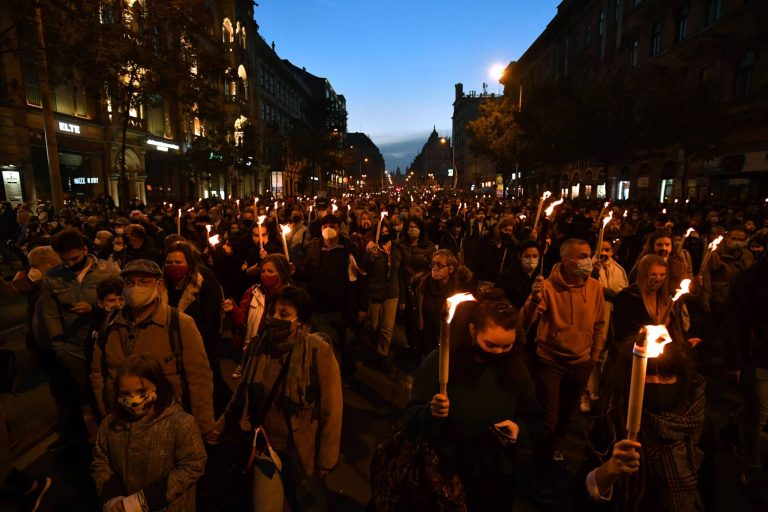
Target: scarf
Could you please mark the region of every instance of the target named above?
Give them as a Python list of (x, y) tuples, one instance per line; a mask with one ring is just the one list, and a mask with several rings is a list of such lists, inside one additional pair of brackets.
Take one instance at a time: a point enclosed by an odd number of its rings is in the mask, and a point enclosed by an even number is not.
[(638, 510), (648, 482), (652, 479), (662, 500), (658, 505), (658, 510), (685, 511), (702, 510), (698, 487), (697, 475), (703, 454), (697, 445), (704, 422), (705, 400), (705, 381), (701, 377), (693, 383), (692, 397), (678, 408), (668, 412), (654, 413), (647, 410), (643, 411), (642, 424), (639, 441), (642, 445), (640, 470), (634, 477), (622, 480), (620, 485), (623, 502), (619, 509), (626, 510)]
[(296, 415), (303, 406), (314, 404), (319, 395), (319, 391), (312, 379), (312, 370), (316, 363), (314, 359), (315, 350), (319, 347), (321, 340), (319, 336), (309, 333), (308, 327), (301, 327), (297, 333), (280, 342), (274, 342), (267, 332), (260, 335), (255, 343), (251, 343), (246, 359), (246, 363), (243, 374), (244, 380), (254, 385), (257, 395), (250, 399), (253, 400), (270, 391), (263, 388), (267, 371), (273, 360), (283, 359), (286, 353), (290, 353), (284, 364), (289, 364), (284, 385), (284, 394), (283, 409), (291, 416)]

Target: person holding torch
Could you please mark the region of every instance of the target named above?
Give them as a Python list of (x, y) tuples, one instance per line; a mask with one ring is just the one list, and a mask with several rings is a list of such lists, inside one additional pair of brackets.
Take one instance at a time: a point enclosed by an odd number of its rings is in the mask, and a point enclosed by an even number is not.
[[(669, 335), (663, 326), (650, 325), (635, 335), (635, 343), (624, 344), (617, 363), (617, 371), (611, 374), (601, 412), (589, 435), (590, 452), (577, 475), (582, 491), (582, 503), (577, 503), (576, 508), (581, 510), (594, 507), (594, 502), (604, 503), (609, 509), (626, 511), (649, 510), (694, 511), (707, 509), (699, 492), (699, 479), (702, 474), (703, 453), (699, 446), (705, 419), (705, 379), (694, 371), (681, 340)], [(635, 354), (644, 354), (646, 369), (639, 382), (640, 373), (635, 372), (633, 385), (633, 367), (637, 369), (640, 356)], [(643, 345), (639, 352), (635, 345)], [(660, 353), (652, 348), (664, 349)]]
[(556, 469), (566, 469), (561, 447), (572, 415), (586, 386), (588, 378), (598, 360), (603, 349), (605, 322), (602, 312), (604, 303), (603, 289), (598, 281), (590, 277), (593, 269), (590, 244), (580, 239), (567, 239), (560, 247), (561, 263), (554, 265), (549, 278), (537, 277), (533, 285), (531, 294), (520, 312), (520, 323), (526, 329), (540, 318), (536, 334), (537, 394), (544, 418), (542, 435), (533, 456), (536, 499), (543, 502), (552, 498), (551, 477)]
[(511, 511), (514, 503), (514, 449), (517, 445), (530, 443), (531, 435), (538, 431), (539, 416), (532, 380), (524, 363), (522, 351), (514, 347), (518, 339), (517, 310), (499, 290), (480, 297), (477, 302), (465, 302), (458, 307), (450, 325), (450, 359), (446, 393), (440, 393), (440, 350), (435, 350), (422, 362), (415, 375), (411, 400), (405, 409), (404, 424), (406, 435), (413, 441), (429, 441), (436, 451), (441, 463), (457, 472), (465, 490), (467, 510), (498, 511)]

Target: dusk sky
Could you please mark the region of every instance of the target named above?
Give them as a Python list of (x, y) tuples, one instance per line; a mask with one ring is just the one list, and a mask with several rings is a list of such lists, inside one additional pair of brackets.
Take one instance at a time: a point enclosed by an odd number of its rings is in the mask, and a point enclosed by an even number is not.
[(489, 92), (502, 92), (500, 84), (491, 78), (489, 70), (495, 64), (505, 64), (520, 57), (553, 18), (560, 0), (388, 0), (258, 0), (255, 15), (261, 34), (268, 43), (275, 42), (277, 54), (316, 75), (328, 78), (336, 91), (346, 97), (348, 113), (348, 131), (367, 133), (384, 154), (387, 170), (408, 166), (435, 126), (441, 135), (450, 136), (455, 83), (463, 82), (465, 91), (481, 91), (483, 82), (489, 84)]

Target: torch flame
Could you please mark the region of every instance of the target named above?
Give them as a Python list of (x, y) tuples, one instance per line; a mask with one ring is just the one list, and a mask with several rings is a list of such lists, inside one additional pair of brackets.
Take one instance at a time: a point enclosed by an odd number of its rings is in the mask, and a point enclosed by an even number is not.
[(283, 237), (284, 236), (286, 236), (290, 234), (292, 229), (291, 229), (290, 225), (286, 224), (287, 225), (281, 225), (281, 229)]
[(332, 205), (332, 213), (334, 213), (334, 215), (337, 210), (338, 210), (338, 206), (334, 203)]
[(548, 219), (553, 213), (555, 208), (564, 202), (563, 198), (560, 199), (554, 202), (545, 210), (545, 214)]
[(205, 226), (207, 234), (210, 235), (211, 229), (212, 229), (212, 225), (206, 224)]
[(214, 246), (218, 245), (220, 242), (220, 237), (218, 234), (209, 238), (209, 243)]
[(625, 210), (623, 214), (623, 218), (626, 218), (628, 215), (628, 210)]
[(606, 201), (604, 204), (604, 209), (607, 209), (610, 204), (610, 201)]
[(258, 217), (258, 225), (260, 226), (262, 225), (264, 221), (267, 217), (266, 215), (262, 215)]
[(545, 191), (542, 196), (542, 201), (544, 201), (550, 197), (551, 197), (552, 193), (549, 191)]
[(385, 216), (389, 215), (387, 211), (382, 211), (380, 217), (381, 220), (383, 220)]
[(707, 246), (710, 251), (715, 251), (723, 239), (722, 235), (719, 236)]
[(613, 211), (610, 211), (608, 215), (603, 220), (603, 228), (604, 228), (612, 221), (613, 217)]
[(689, 293), (689, 288), (691, 283), (691, 279), (685, 279), (681, 281), (680, 286), (676, 291), (676, 293), (671, 300), (675, 302), (683, 295)]
[(461, 294), (456, 294), (446, 299), (448, 307), (448, 315), (447, 322), (450, 323), (455, 313), (457, 307), (460, 303), (468, 301), (472, 301), (476, 300), (471, 293), (459, 293)]
[(688, 229), (685, 234), (685, 238), (689, 237), (689, 236), (696, 230), (692, 227)]
[(648, 358), (655, 358), (662, 354), (664, 349), (664, 346), (672, 341), (666, 326), (662, 325), (646, 325), (645, 328), (646, 333), (645, 342), (645, 356)]

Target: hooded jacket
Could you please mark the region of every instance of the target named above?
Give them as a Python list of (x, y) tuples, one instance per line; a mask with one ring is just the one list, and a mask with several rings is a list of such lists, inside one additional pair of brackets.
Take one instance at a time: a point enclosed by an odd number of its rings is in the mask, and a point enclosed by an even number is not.
[(541, 317), (536, 336), (537, 355), (546, 360), (569, 363), (581, 363), (590, 360), (597, 361), (603, 348), (605, 323), (602, 316), (604, 300), (602, 287), (598, 281), (590, 277), (581, 285), (571, 285), (566, 282), (562, 274), (564, 270), (562, 264), (556, 264), (549, 278), (543, 281), (542, 300), (536, 305), (529, 299), (524, 307), (523, 311), (536, 307), (536, 314)]

